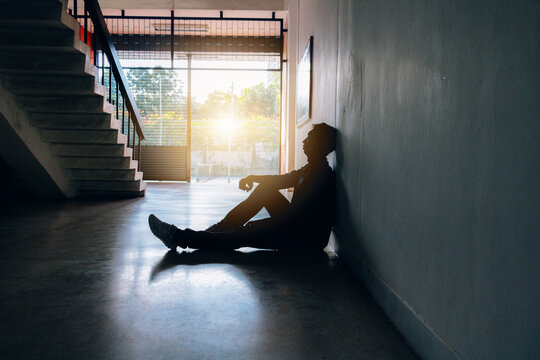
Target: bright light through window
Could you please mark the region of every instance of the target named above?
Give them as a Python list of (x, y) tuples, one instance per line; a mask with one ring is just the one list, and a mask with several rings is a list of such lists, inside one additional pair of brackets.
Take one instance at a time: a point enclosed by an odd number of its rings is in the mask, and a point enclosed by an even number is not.
[[(249, 174), (278, 174), (279, 158), (280, 100), (280, 75), (279, 71), (255, 70), (250, 69), (261, 69), (264, 64), (253, 62), (244, 62), (247, 70), (207, 70), (216, 67), (226, 68), (227, 63), (206, 61), (197, 64), (197, 68), (206, 70), (192, 70), (191, 101), (192, 122), (191, 129), (191, 173), (195, 181), (205, 181), (219, 177), (239, 177)], [(126, 68), (127, 77), (144, 122), (146, 135), (145, 146), (187, 146), (187, 115), (188, 78), (187, 69), (142, 68)], [(132, 60), (129, 65), (137, 64)]]

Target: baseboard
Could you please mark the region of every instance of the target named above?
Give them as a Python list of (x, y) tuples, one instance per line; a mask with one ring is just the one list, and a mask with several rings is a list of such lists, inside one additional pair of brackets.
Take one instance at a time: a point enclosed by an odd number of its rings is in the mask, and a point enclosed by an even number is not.
[(337, 250), (337, 254), (346, 263), (361, 280), (376, 302), (383, 310), (414, 352), (421, 358), (427, 360), (463, 360), (463, 358), (436, 333), (424, 320), (421, 315), (416, 313), (388, 284), (361, 259), (351, 259), (337, 246), (331, 246)]

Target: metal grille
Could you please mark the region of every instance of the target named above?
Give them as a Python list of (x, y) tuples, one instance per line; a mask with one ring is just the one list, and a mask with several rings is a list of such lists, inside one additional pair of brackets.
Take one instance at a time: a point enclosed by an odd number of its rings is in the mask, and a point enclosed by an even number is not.
[(188, 129), (187, 98), (187, 70), (165, 69), (130, 68), (125, 70), (127, 79), (143, 120), (146, 130), (145, 145), (172, 146), (182, 145), (187, 146)]
[(283, 50), (283, 29), (282, 19), (247, 19), (154, 17), (150, 18), (117, 16), (110, 16), (105, 18), (112, 35), (112, 39), (124, 67), (154, 67), (157, 61), (161, 67), (178, 68), (186, 68), (188, 55), (193, 60), (192, 69), (214, 67), (208, 65), (208, 61), (219, 61), (223, 63), (220, 67), (231, 68), (240, 68), (253, 67), (252, 62), (257, 62), (257, 69), (272, 70), (281, 70), (281, 57)]
[(149, 146), (145, 145), (142, 146), (141, 159), (145, 180), (161, 180), (184, 181), (190, 176), (188, 170), (187, 164), (189, 155), (186, 146)]

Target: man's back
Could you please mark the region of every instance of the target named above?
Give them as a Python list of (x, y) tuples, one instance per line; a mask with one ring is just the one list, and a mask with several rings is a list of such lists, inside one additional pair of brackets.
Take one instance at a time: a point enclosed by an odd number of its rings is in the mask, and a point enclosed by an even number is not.
[(297, 184), (294, 189), (294, 193), (291, 203), (291, 209), (294, 216), (294, 220), (301, 227), (303, 231), (307, 231), (311, 236), (323, 237), (327, 240), (335, 219), (335, 175), (325, 158), (321, 163), (309, 164), (299, 170), (299, 175)]

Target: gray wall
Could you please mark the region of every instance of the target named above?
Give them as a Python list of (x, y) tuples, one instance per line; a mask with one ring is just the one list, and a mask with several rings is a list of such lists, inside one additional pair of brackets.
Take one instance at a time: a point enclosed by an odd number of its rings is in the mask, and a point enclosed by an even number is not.
[[(319, 0), (307, 1), (290, 1), (291, 6), (297, 5), (298, 14), (297, 55), (298, 61), (303, 55), (308, 43), (310, 36), (314, 36), (313, 55), (313, 79), (312, 118), (308, 121), (301, 124), (296, 128), (295, 165), (297, 169), (306, 164), (307, 158), (303, 152), (302, 141), (311, 129), (313, 123), (319, 123), (323, 122), (336, 126), (335, 109), (337, 62), (337, 41), (338, 5), (336, 1)], [(294, 99), (290, 102), (294, 104)]]
[[(540, 315), (539, 146), (539, 4), (533, 1), (377, 1), (343, 0), (337, 1), (299, 0), (299, 49), (305, 45), (304, 37), (311, 32), (315, 35), (315, 64), (332, 64), (337, 58), (337, 68), (334, 74), (330, 66), (315, 66), (314, 121), (329, 120), (332, 108), (341, 135), (337, 158), (340, 221), (336, 229), (338, 252), (360, 276), (373, 295), (420, 356), (429, 359), (540, 359)], [(297, 128), (297, 145), (305, 135)], [(337, 86), (328, 85), (335, 77)]]

